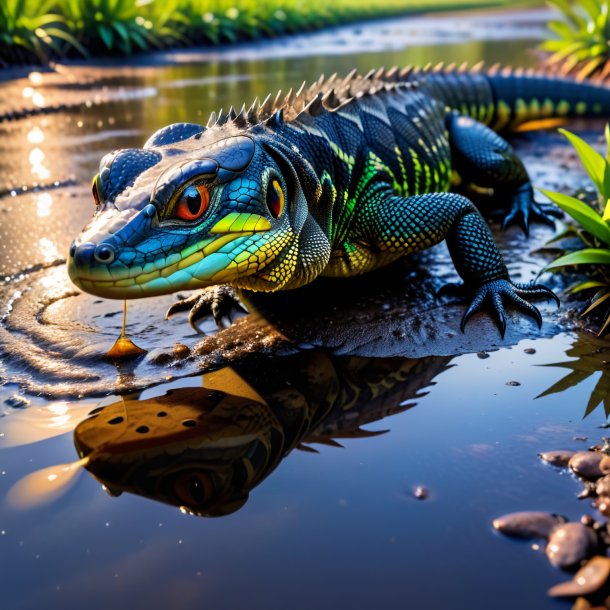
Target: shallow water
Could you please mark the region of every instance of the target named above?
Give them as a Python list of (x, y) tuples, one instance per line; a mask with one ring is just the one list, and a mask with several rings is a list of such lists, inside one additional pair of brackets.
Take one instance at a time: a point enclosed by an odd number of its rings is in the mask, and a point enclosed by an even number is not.
[[(0, 347), (0, 485), (3, 492), (32, 471), (78, 459), (70, 431), (99, 403), (101, 395), (131, 391), (125, 398), (142, 401), (180, 387), (212, 387), (196, 372), (202, 367), (253, 361), (237, 372), (265, 399), (278, 394), (293, 373), (278, 375), (298, 347), (329, 346), (318, 374), (324, 376), (378, 355), (391, 368), (413, 363), (395, 356), (444, 355), (419, 360), (394, 394), (394, 376), (386, 402), (371, 400), (341, 417), (301, 429), (303, 441), (316, 437), (318, 454), (297, 449), (263, 473), (242, 507), (218, 519), (183, 514), (176, 508), (128, 493), (113, 499), (86, 473), (52, 503), (26, 510), (0, 504), (2, 604), (9, 608), (124, 607), (234, 608), (393, 607), (400, 603), (419, 608), (566, 608), (568, 604), (546, 598), (545, 589), (565, 578), (526, 543), (501, 539), (489, 527), (493, 517), (515, 510), (549, 510), (576, 519), (593, 508), (575, 497), (577, 482), (541, 464), (535, 454), (546, 449), (583, 448), (602, 439), (605, 417), (601, 407), (582, 420), (589, 397), (607, 364), (603, 354), (590, 357), (591, 376), (572, 388), (535, 399), (568, 373), (565, 368), (538, 366), (571, 360), (570, 349), (587, 353), (601, 347), (585, 335), (563, 332), (567, 321), (547, 305), (542, 339), (532, 323), (513, 320), (505, 342), (499, 341), (492, 324), (479, 321), (465, 337), (455, 331), (460, 309), (451, 303), (431, 309), (445, 335), (413, 337), (410, 310), (399, 300), (410, 280), (430, 290), (455, 277), (442, 247), (413, 267), (398, 267), (402, 282), (388, 288), (389, 275), (371, 284), (374, 293), (349, 306), (337, 300), (325, 324), (301, 325), (279, 313), (273, 320), (292, 342), (277, 339), (257, 317), (244, 318), (231, 330), (201, 342), (181, 317), (162, 323), (163, 312), (173, 299), (147, 299), (131, 304), (127, 330), (150, 351), (148, 358), (118, 368), (99, 359), (120, 332), (122, 305), (74, 293), (60, 259), (93, 211), (89, 183), (102, 155), (115, 148), (141, 145), (154, 130), (174, 121), (206, 121), (209, 112), (316, 79), (319, 74), (441, 60), (533, 63), (527, 49), (539, 32), (544, 13), (502, 19), (502, 27), (491, 28), (497, 17), (475, 17), (457, 27), (450, 18), (385, 22), (292, 41), (211, 56), (185, 52), (142, 62), (137, 66), (67, 67), (57, 77), (45, 75), (0, 83), (1, 114), (22, 117), (0, 123), (0, 277)], [(537, 185), (573, 188), (584, 181), (572, 154), (556, 135), (520, 137), (515, 140)], [(499, 237), (514, 272), (529, 280), (545, 260), (529, 250), (544, 243), (550, 233), (540, 228), (528, 242), (515, 231)], [(171, 350), (177, 341), (194, 349), (188, 359), (177, 358)], [(430, 489), (430, 498), (418, 502), (410, 491), (418, 484)], [(262, 348), (288, 355), (279, 360), (254, 358)], [(579, 126), (590, 141), (602, 130), (592, 124)], [(365, 430), (390, 430), (377, 436), (354, 432), (354, 421)], [(370, 330), (364, 339), (352, 330), (358, 322)], [(232, 394), (239, 385), (234, 379), (219, 387)], [(42, 104), (54, 112), (26, 116)], [(327, 443), (347, 430), (349, 438), (337, 438), (343, 449)], [(358, 319), (359, 313), (378, 310), (383, 314)], [(330, 333), (327, 326), (340, 320), (345, 325)], [(217, 453), (207, 462), (217, 464), (224, 454)]]

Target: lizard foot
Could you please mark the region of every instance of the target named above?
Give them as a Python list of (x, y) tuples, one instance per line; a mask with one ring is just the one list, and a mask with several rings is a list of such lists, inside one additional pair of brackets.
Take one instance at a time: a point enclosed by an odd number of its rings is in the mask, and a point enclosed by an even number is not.
[(514, 284), (507, 279), (499, 279), (486, 282), (477, 288), (470, 304), (461, 321), (461, 329), (463, 333), (468, 321), (474, 313), (478, 311), (488, 302), (492, 307), (503, 339), (506, 328), (506, 319), (504, 305), (505, 301), (514, 305), (528, 315), (534, 318), (540, 328), (542, 324), (542, 318), (539, 310), (525, 299), (554, 299), (559, 307), (559, 299), (551, 290), (542, 285), (530, 284)]
[(526, 236), (529, 236), (529, 226), (531, 222), (537, 222), (548, 226), (554, 229), (555, 225), (554, 219), (563, 217), (562, 211), (550, 204), (538, 202), (534, 199), (533, 190), (530, 184), (526, 184), (518, 190), (513, 198), (509, 213), (505, 217), (501, 229), (505, 229), (512, 224), (518, 224), (523, 230)]
[(247, 312), (240, 302), (235, 290), (230, 285), (220, 285), (207, 288), (185, 299), (180, 300), (169, 307), (166, 313), (166, 319), (168, 319), (175, 313), (190, 310), (188, 318), (189, 323), (196, 332), (203, 333), (196, 323), (208, 315), (212, 315), (216, 324), (220, 328), (226, 328), (225, 318), (232, 322), (232, 313), (236, 311)]

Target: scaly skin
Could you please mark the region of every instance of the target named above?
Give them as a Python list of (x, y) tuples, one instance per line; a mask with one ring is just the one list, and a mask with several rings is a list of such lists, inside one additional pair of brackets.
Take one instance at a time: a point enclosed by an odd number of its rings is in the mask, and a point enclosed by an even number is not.
[[(492, 130), (510, 129), (527, 120), (550, 116), (610, 115), (610, 93), (602, 87), (537, 75), (441, 68), (382, 71), (318, 81), (308, 89), (236, 112), (211, 117), (208, 127), (192, 124), (173, 124), (154, 134), (142, 149), (121, 150), (106, 156), (94, 181), (96, 215), (70, 249), (69, 276), (82, 290), (107, 298), (136, 298), (228, 284), (237, 290), (272, 291), (297, 288), (320, 276), (344, 277), (364, 273), (447, 239), (453, 261), (472, 300), (462, 324), (478, 309), (488, 303), (495, 312), (502, 334), (505, 327), (504, 300), (540, 321), (540, 314), (526, 299), (555, 296), (544, 287), (514, 285), (485, 222), (468, 198), (449, 192), (451, 174), (456, 170), (464, 181), (495, 189), (509, 207), (505, 223), (518, 222), (527, 233), (530, 220), (552, 224), (550, 212), (534, 200), (528, 174), (508, 143)], [(226, 312), (216, 288), (210, 288), (192, 310), (191, 321), (211, 310)], [(232, 291), (223, 289), (225, 297), (234, 298)]]

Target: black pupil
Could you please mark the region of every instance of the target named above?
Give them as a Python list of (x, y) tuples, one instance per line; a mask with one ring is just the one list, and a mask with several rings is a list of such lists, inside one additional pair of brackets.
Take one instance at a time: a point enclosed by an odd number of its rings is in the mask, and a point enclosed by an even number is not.
[(184, 199), (189, 210), (192, 215), (195, 215), (199, 212), (201, 204), (201, 197), (197, 190), (191, 187), (186, 190), (184, 194)]
[(189, 481), (189, 492), (193, 500), (198, 503), (202, 502), (205, 498), (204, 486), (199, 478), (195, 476), (192, 476)]
[(280, 209), (281, 202), (280, 201), (280, 195), (278, 191), (278, 187), (272, 183), (267, 190), (267, 196), (266, 196), (268, 208), (274, 218), (278, 218), (281, 210)]

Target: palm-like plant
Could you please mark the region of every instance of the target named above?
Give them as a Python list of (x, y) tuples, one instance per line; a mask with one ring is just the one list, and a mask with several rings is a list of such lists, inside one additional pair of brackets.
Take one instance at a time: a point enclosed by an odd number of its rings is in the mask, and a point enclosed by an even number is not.
[(542, 42), (539, 48), (552, 53), (546, 60), (547, 66), (564, 74), (574, 74), (579, 78), (587, 78), (595, 75), (604, 78), (610, 75), (610, 0), (579, 0), (575, 3), (568, 0), (548, 0), (549, 4), (557, 8), (562, 14), (563, 19), (555, 19), (548, 22), (548, 27), (558, 38)]
[(605, 319), (598, 334), (602, 335), (610, 329), (610, 127), (606, 126), (605, 134), (607, 146), (607, 153), (605, 157), (601, 155), (579, 137), (565, 130), (560, 130), (569, 140), (577, 152), (598, 194), (598, 198), (593, 207), (580, 200), (565, 194), (540, 190), (575, 221), (561, 234), (555, 237), (552, 241), (558, 241), (568, 237), (575, 237), (577, 246), (547, 265), (546, 270), (554, 271), (576, 266), (586, 272), (587, 277), (569, 288), (572, 294), (588, 291), (595, 291), (590, 304), (582, 315), (586, 315), (594, 311), (598, 312), (605, 311)]

